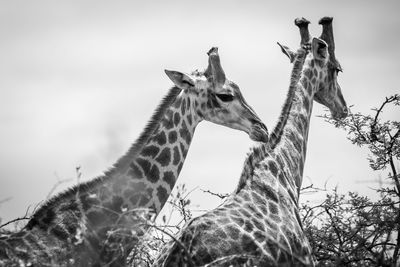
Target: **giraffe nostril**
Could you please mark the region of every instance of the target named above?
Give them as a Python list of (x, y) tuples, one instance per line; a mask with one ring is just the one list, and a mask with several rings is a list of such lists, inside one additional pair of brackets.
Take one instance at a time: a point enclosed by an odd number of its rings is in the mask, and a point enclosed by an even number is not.
[(345, 106), (343, 109), (343, 114), (345, 118), (349, 113), (349, 109)]
[(250, 118), (249, 121), (252, 122), (250, 123), (254, 125), (255, 124), (261, 123), (259, 121), (253, 118)]
[(348, 110), (347, 106), (342, 107), (344, 108), (339, 109), (335, 112), (332, 112), (332, 117), (337, 120), (339, 120), (343, 119), (347, 117), (349, 113), (349, 108)]

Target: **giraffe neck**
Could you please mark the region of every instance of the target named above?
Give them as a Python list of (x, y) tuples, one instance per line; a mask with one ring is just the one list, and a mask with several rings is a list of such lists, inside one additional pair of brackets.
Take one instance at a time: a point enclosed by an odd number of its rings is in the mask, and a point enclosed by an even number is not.
[(240, 179), (237, 187), (235, 191), (237, 194), (245, 186), (247, 181), (252, 181), (255, 171), (258, 167), (260, 162), (266, 158), (270, 156), (268, 151), (274, 150), (276, 146), (280, 143), (292, 111), (293, 104), (301, 74), (305, 60), (306, 56), (306, 51), (299, 51), (296, 56), (293, 66), (292, 73), (291, 73), (289, 89), (282, 109), (277, 123), (270, 135), (270, 138), (267, 144), (259, 144), (252, 148), (250, 152), (246, 158)]
[(276, 125), (270, 134), (270, 138), (268, 142), (269, 149), (274, 149), (277, 144), (280, 140), (285, 126), (288, 120), (290, 113), (294, 97), (297, 87), (297, 85), (300, 79), (301, 72), (303, 68), (306, 55), (306, 51), (298, 51), (294, 60), (293, 67), (290, 78), (290, 82), (289, 89), (287, 93), (286, 98)]
[(297, 199), (301, 187), (305, 160), (306, 156), (307, 143), (314, 96), (318, 74), (317, 70), (313, 68), (314, 64), (310, 63), (310, 59), (307, 59), (302, 72), (294, 93), (292, 102), (286, 122), (282, 126), (281, 136), (277, 138), (279, 141), (275, 144), (274, 153), (281, 156), (290, 173), (289, 177), (294, 179), (297, 195)]
[(181, 94), (167, 110), (152, 134), (148, 138), (139, 152), (134, 152), (133, 155), (128, 154), (118, 162), (117, 167), (111, 171), (106, 185), (114, 189), (112, 193), (117, 197), (122, 195), (127, 197), (124, 202), (128, 208), (152, 208), (157, 214), (164, 205), (174, 186), (184, 163), (197, 124), (201, 121), (201, 117), (197, 113), (197, 101), (193, 100), (190, 94)]

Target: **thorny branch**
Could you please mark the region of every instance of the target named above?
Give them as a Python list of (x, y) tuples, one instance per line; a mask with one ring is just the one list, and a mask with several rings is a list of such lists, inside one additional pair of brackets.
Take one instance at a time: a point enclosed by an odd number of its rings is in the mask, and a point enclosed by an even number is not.
[(202, 192), (207, 193), (211, 195), (215, 196), (221, 199), (221, 200), (224, 199), (230, 195), (231, 194), (226, 193), (224, 194), (220, 193), (216, 193), (209, 190), (206, 190), (200, 189)]
[(30, 218), (30, 216), (28, 216), (30, 208), (30, 207), (29, 205), (26, 211), (24, 216), (20, 217), (17, 218), (9, 221), (1, 225), (0, 224), (0, 229), (6, 226), (19, 221), (25, 220), (29, 220)]
[(301, 210), (306, 231), (317, 258), (323, 266), (334, 266), (338, 264), (342, 266), (397, 266), (399, 262), (400, 236), (400, 184), (398, 172), (396, 167), (400, 159), (400, 122), (382, 119), (385, 109), (391, 106), (397, 108), (400, 104), (400, 95), (394, 95), (386, 98), (378, 108), (373, 109), (374, 115), (367, 115), (360, 113), (351, 113), (345, 120), (337, 121), (326, 115), (322, 116), (327, 122), (346, 131), (349, 139), (354, 145), (367, 147), (370, 153), (368, 160), (373, 170), (390, 170), (386, 177), (393, 182), (384, 188), (382, 182), (376, 190), (380, 197), (377, 201), (373, 201), (356, 193), (349, 192), (347, 196), (339, 194), (336, 190), (328, 194), (326, 198), (322, 203), (312, 206), (308, 204), (302, 205)]

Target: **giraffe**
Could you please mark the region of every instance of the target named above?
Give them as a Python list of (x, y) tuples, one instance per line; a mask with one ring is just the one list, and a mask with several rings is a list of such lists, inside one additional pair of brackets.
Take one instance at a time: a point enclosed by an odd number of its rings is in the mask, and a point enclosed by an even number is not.
[(332, 18), (324, 17), (319, 22), (323, 28), (321, 38), (311, 38), (307, 28), (309, 23), (305, 18), (295, 20), (295, 24), (299, 27), (303, 46), (311, 48), (309, 53), (301, 47), (296, 53), (285, 46), (280, 45), (282, 50), (294, 63), (289, 90), (278, 123), (271, 133), (267, 144), (258, 144), (252, 148), (246, 159), (237, 189), (217, 208), (189, 221), (176, 238), (166, 245), (156, 260), (153, 266), (315, 266), (310, 246), (303, 230), (298, 208), (300, 187), (301, 187), (311, 113), (314, 100), (329, 108), (333, 117), (338, 120), (347, 116), (348, 111), (337, 80), (337, 73), (342, 70), (335, 56), (332, 26)]
[(0, 263), (14, 263), (9, 259), (16, 259), (17, 264), (22, 263), (33, 266), (60, 265), (124, 266), (126, 258), (133, 246), (149, 227), (145, 225), (146, 219), (154, 219), (166, 202), (173, 188), (184, 163), (196, 126), (204, 120), (246, 132), (252, 140), (263, 142), (268, 140), (267, 128), (245, 100), (236, 84), (227, 79), (222, 68), (217, 48), (213, 47), (208, 53), (208, 68), (203, 72), (196, 71), (190, 74), (168, 70), (164, 71), (174, 84), (156, 110), (142, 133), (126, 154), (119, 159), (114, 166), (101, 176), (90, 181), (76, 186), (52, 198), (35, 212), (27, 224), (20, 232), (4, 237), (0, 237)]

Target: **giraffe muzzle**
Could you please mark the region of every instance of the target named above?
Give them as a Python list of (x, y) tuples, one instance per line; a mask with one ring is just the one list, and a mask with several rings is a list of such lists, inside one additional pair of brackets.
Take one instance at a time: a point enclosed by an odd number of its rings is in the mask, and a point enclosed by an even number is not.
[(269, 139), (268, 131), (267, 128), (264, 123), (260, 122), (261, 121), (257, 121), (255, 122), (254, 122), (251, 128), (250, 137), (251, 139), (255, 141), (267, 143)]
[(340, 120), (344, 119), (348, 116), (349, 112), (348, 108), (345, 106), (340, 112), (336, 112), (332, 113), (332, 117), (336, 120)]

